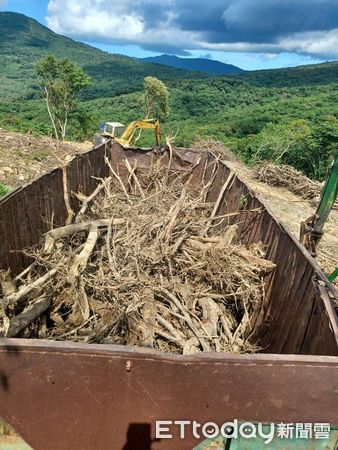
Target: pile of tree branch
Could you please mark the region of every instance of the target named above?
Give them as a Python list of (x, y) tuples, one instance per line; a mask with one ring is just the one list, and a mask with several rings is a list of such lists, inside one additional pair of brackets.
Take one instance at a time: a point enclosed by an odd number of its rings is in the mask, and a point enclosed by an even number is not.
[(283, 187), (295, 194), (307, 200), (319, 199), (322, 187), (322, 183), (307, 178), (303, 173), (288, 165), (277, 165), (270, 163), (263, 163), (259, 168), (255, 170), (254, 175), (255, 178), (269, 185), (279, 187)]
[(28, 253), (34, 258), (33, 263), (13, 280), (6, 271), (1, 277), (2, 335), (95, 343), (109, 343), (155, 347), (165, 352), (188, 354), (204, 351), (233, 352), (252, 352), (258, 349), (247, 340), (251, 330), (250, 321), (253, 311), (260, 307), (264, 298), (264, 277), (274, 268), (274, 264), (264, 258), (264, 248), (257, 244), (247, 248), (240, 244), (236, 237), (236, 226), (226, 226), (220, 231), (220, 224), (227, 221), (229, 215), (217, 216), (223, 189), (216, 203), (206, 203), (210, 182), (193, 191), (188, 185), (189, 172), (174, 174), (155, 163), (148, 172), (142, 174), (125, 162), (130, 175), (126, 184), (111, 167), (111, 177), (102, 181), (90, 197), (80, 195), (82, 206), (73, 223), (47, 232), (40, 245)]

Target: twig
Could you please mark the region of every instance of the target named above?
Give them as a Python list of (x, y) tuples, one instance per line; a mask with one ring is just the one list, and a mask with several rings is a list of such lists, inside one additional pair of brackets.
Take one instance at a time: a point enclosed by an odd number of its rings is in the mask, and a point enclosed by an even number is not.
[(203, 232), (204, 235), (207, 235), (208, 230), (210, 227), (214, 219), (219, 208), (221, 202), (223, 198), (225, 191), (230, 187), (233, 182), (235, 178), (235, 173), (231, 171), (228, 177), (220, 191), (212, 212), (210, 217)]
[(104, 189), (106, 185), (111, 179), (111, 177), (107, 177), (102, 183), (98, 185), (91, 195), (87, 197), (84, 199), (80, 210), (76, 216), (75, 223), (78, 223), (85, 213), (89, 203), (94, 200), (95, 197)]
[(143, 200), (144, 198), (145, 200), (145, 195), (143, 190), (135, 173), (136, 168), (135, 166), (135, 169), (132, 169), (128, 160), (129, 159), (125, 159), (124, 162), (126, 167), (130, 174), (133, 178), (138, 189)]
[(131, 201), (128, 193), (122, 180), (114, 170), (111, 165), (107, 157), (105, 155), (105, 161), (109, 168), (112, 173), (119, 183), (126, 197), (128, 202), (131, 203)]

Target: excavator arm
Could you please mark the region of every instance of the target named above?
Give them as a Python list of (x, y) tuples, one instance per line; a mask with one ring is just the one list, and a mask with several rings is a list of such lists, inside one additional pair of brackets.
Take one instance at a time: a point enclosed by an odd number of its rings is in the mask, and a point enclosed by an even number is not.
[[(338, 194), (338, 150), (335, 157), (335, 158), (329, 169), (327, 179), (321, 194), (321, 198), (315, 214), (302, 223), (301, 224), (300, 240), (314, 257), (317, 254), (316, 249), (319, 242), (323, 234), (323, 229), (335, 202)], [(338, 270), (337, 268), (330, 277), (332, 282), (338, 274)]]
[(146, 119), (144, 120), (140, 120), (131, 122), (126, 129), (121, 137), (122, 138), (116, 138), (115, 140), (122, 145), (130, 145), (130, 143), (136, 130), (139, 129), (154, 129), (155, 131), (156, 144), (159, 146), (161, 141), (160, 128), (160, 123), (158, 119)]

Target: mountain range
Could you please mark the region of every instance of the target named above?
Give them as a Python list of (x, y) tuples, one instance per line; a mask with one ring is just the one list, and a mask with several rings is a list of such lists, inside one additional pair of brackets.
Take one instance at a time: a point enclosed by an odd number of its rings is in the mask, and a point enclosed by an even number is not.
[[(279, 87), (285, 86), (314, 85), (338, 81), (338, 62), (292, 68), (244, 72), (237, 67), (206, 59), (188, 59), (173, 57), (168, 55), (152, 58), (152, 62), (106, 52), (55, 33), (35, 20), (21, 14), (10, 12), (0, 12), (0, 100), (31, 99), (40, 96), (36, 83), (35, 63), (46, 54), (51, 53), (60, 58), (69, 58), (79, 64), (91, 77), (93, 81), (92, 86), (86, 89), (83, 95), (87, 100), (131, 93), (142, 89), (144, 76), (155, 76), (162, 80), (170, 86), (179, 80), (201, 80), (215, 76), (211, 71), (221, 70), (233, 72), (221, 75), (258, 86)], [(179, 65), (181, 68), (160, 64), (159, 61)]]
[(60, 58), (69, 58), (84, 68), (93, 80), (93, 86), (86, 90), (86, 98), (95, 98), (105, 95), (118, 95), (134, 91), (142, 87), (144, 77), (148, 75), (157, 77), (165, 81), (176, 79), (198, 79), (203, 78), (204, 74), (198, 73), (187, 73), (187, 71), (146, 63), (139, 60), (122, 55), (112, 54), (73, 40), (55, 33), (35, 20), (21, 14), (9, 12), (0, 12), (0, 82), (3, 88), (0, 92), (0, 98), (31, 98), (36, 92), (35, 81), (36, 77), (35, 70), (35, 63), (45, 55), (51, 53)]
[(226, 64), (219, 61), (205, 58), (183, 58), (172, 55), (163, 54), (159, 56), (143, 58), (142, 61), (146, 62), (159, 64), (171, 67), (192, 71), (198, 71), (216, 75), (235, 74), (245, 72), (240, 68), (230, 64)]

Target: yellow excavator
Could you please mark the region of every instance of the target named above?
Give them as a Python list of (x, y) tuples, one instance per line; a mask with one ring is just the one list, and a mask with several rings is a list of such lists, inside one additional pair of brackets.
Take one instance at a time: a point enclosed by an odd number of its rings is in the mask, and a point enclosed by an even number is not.
[(136, 130), (149, 129), (153, 129), (155, 132), (156, 145), (160, 146), (161, 137), (160, 128), (160, 123), (158, 119), (144, 119), (131, 122), (126, 128), (122, 123), (116, 122), (106, 122), (101, 124), (99, 128), (99, 132), (94, 135), (93, 139), (93, 143), (95, 147), (110, 140), (114, 140), (123, 146), (130, 146), (135, 132)]

